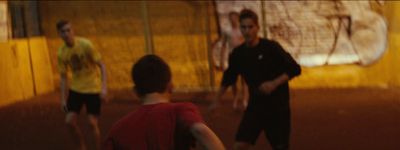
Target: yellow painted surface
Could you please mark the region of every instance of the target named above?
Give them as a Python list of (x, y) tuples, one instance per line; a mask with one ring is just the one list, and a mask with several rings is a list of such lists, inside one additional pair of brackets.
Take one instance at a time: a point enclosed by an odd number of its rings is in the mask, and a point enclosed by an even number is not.
[[(9, 88), (11, 89), (15, 92), (20, 91), (21, 95), (18, 96), (22, 97), (24, 99), (32, 97), (34, 94), (33, 88), (34, 88), (33, 84), (31, 67), (30, 64), (28, 44), (26, 40), (11, 40), (13, 41), (9, 41), (11, 48), (9, 52), (13, 53), (12, 54), (9, 58), (7, 63), (9, 64), (13, 64), (9, 71), (10, 74), (13, 74), (14, 77), (10, 77), (12, 78), (17, 77), (17, 81), (12, 79), (9, 82), (15, 83), (15, 85), (10, 85), (14, 87), (15, 88)], [(17, 96), (18, 94), (13, 94), (13, 96)], [(14, 52), (16, 52), (16, 55), (14, 55)]]
[(0, 82), (2, 86), (0, 86), (0, 106), (4, 105), (9, 104), (16, 101), (31, 97), (33, 96), (33, 86), (31, 77), (31, 73), (29, 63), (29, 57), (27, 49), (27, 44), (22, 41), (15, 41), (8, 43), (0, 43), (0, 57), (1, 55), (0, 64)]
[[(155, 53), (161, 56), (170, 66), (173, 73), (173, 81), (176, 86), (177, 90), (189, 91), (192, 90), (201, 90), (201, 88), (205, 88), (210, 85), (209, 70), (207, 51), (206, 39), (204, 35), (158, 35), (154, 37), (155, 49)], [(188, 41), (190, 38), (190, 42)]]
[(50, 61), (49, 53), (46, 40), (44, 37), (37, 37), (33, 38), (30, 38), (30, 47), (32, 58), (32, 64), (34, 72), (35, 86), (37, 94), (38, 95), (42, 94), (47, 93), (54, 90), (54, 81), (53, 74)]
[[(141, 13), (140, 1), (136, 2), (126, 2), (122, 1), (114, 2), (106, 1), (97, 3), (89, 1), (44, 1), (40, 3), (42, 24), (50, 52), (50, 58), (54, 70), (55, 58), (55, 52), (62, 42), (58, 37), (54, 26), (57, 20), (64, 18), (72, 22), (77, 34), (88, 38), (97, 46), (107, 67), (107, 72), (109, 76), (108, 84), (110, 89), (122, 89), (132, 87), (130, 76), (130, 70), (133, 63), (146, 53), (144, 30)], [(177, 89), (190, 91), (195, 90), (206, 90), (211, 88), (210, 80), (207, 47), (206, 19), (205, 14), (207, 6), (200, 2), (178, 1), (163, 3), (148, 1), (148, 11), (154, 45), (154, 51), (169, 63), (173, 72), (174, 82)], [(374, 4), (373, 8), (385, 16), (389, 27), (387, 50), (381, 60), (369, 66), (360, 66), (354, 64), (316, 67), (310, 68), (303, 67), (302, 75), (290, 82), (293, 88), (336, 88), (359, 87), (395, 87), (400, 86), (400, 67), (399, 63), (400, 57), (400, 21), (400, 2), (394, 1), (386, 1), (383, 7)], [(215, 71), (215, 85), (219, 85), (222, 76), (220, 72)], [(210, 22), (211, 32), (215, 41), (215, 20)], [(56, 82), (59, 77), (57, 72), (53, 71)], [(216, 16), (208, 16), (213, 20)]]
[[(124, 89), (132, 87), (130, 76), (130, 71), (132, 64), (145, 54), (145, 40), (139, 2), (102, 2), (97, 4), (87, 1), (61, 2), (49, 1), (40, 2), (43, 28), (45, 37), (30, 38), (29, 42), (30, 48), (26, 39), (10, 41), (6, 43), (0, 43), (0, 81), (2, 85), (0, 89), (0, 106), (12, 103), (33, 96), (33, 80), (29, 57), (29, 49), (31, 50), (35, 85), (38, 95), (54, 90), (54, 85), (58, 85), (59, 76), (55, 68), (55, 54), (57, 49), (63, 42), (58, 38), (54, 25), (58, 19), (65, 18), (73, 22), (77, 34), (86, 37), (91, 40), (99, 50), (107, 67), (107, 72), (109, 76), (108, 84), (110, 89)], [(173, 80), (177, 89), (185, 91), (202, 90), (210, 89), (210, 82), (207, 47), (207, 38), (205, 16), (205, 5), (194, 2), (174, 2), (167, 5), (159, 5), (155, 2), (149, 2), (149, 13), (151, 28), (153, 33), (154, 51), (169, 63), (173, 72)], [(385, 15), (389, 28), (387, 50), (381, 60), (369, 66), (347, 65), (326, 66), (309, 68), (303, 67), (302, 75), (290, 82), (293, 88), (319, 88), (372, 87), (400, 87), (400, 81), (400, 2), (392, 1), (387, 1), (384, 7), (376, 7), (379, 13)], [(222, 76), (221, 72), (215, 72), (215, 85), (219, 85)], [(211, 29), (214, 40), (215, 38), (215, 22), (211, 22)], [(62, 11), (67, 8), (72, 11)], [(171, 8), (181, 8), (175, 10)]]
[[(34, 96), (34, 84), (38, 95), (50, 92), (54, 90), (53, 76), (48, 55), (48, 51), (46, 41), (42, 36), (38, 38), (33, 38), (28, 41), (27, 39), (13, 40), (6, 42), (0, 43), (0, 84), (1, 82), (0, 91), (0, 106), (2, 106), (26, 99), (30, 98)], [(29, 49), (32, 53), (32, 61), (30, 58)], [(33, 77), (32, 72), (35, 72)], [(29, 48), (28, 45), (32, 45)], [(31, 61), (33, 65), (31, 67)]]
[[(58, 85), (59, 75), (55, 68), (56, 58), (56, 50), (62, 43), (57, 34), (55, 27), (56, 22), (60, 19), (66, 19), (71, 21), (76, 34), (90, 39), (98, 49), (102, 56), (107, 68), (108, 82), (108, 88), (112, 90), (131, 88), (132, 84), (130, 73), (131, 66), (142, 56), (146, 54), (146, 48), (144, 32), (144, 24), (142, 20), (142, 10), (140, 1), (120, 1), (116, 2), (106, 1), (99, 1), (95, 2), (87, 1), (45, 1), (39, 2), (43, 29), (47, 39), (56, 82)], [(202, 2), (174, 1), (163, 3), (152, 1), (148, 1), (148, 10), (149, 20), (152, 32), (154, 45), (154, 53), (164, 58), (171, 66), (173, 72), (175, 85), (177, 89), (200, 89), (209, 87), (210, 83), (208, 66), (207, 45), (205, 25), (205, 14), (206, 10)]]

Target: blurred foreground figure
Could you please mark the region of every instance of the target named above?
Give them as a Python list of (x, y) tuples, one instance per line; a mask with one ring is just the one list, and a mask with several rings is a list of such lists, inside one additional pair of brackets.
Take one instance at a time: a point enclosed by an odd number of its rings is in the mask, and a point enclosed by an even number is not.
[(300, 75), (301, 71), (300, 67), (288, 53), (281, 47), (279, 43), (258, 37), (259, 26), (258, 21), (258, 16), (251, 10), (245, 9), (240, 12), (240, 25), (241, 31), (245, 39), (245, 43), (235, 48), (229, 58), (229, 64), (228, 68), (224, 73), (220, 89), (213, 104), (210, 107), (211, 111), (216, 108), (220, 99), (225, 92), (227, 88), (235, 83), (239, 75), (243, 76), (249, 88), (249, 92), (250, 98), (249, 103), (241, 121), (236, 136), (236, 141), (234, 147), (235, 150), (249, 149), (251, 145), (254, 145), (260, 133), (264, 131), (269, 142), (274, 150), (285, 150), (289, 149), (290, 124), (289, 90), (288, 81), (294, 77)]
[[(244, 39), (240, 30), (239, 21), (239, 13), (234, 11), (230, 11), (228, 17), (229, 15), (229, 20), (231, 27), (223, 30), (221, 36), (212, 46), (215, 54), (215, 59), (214, 63), (217, 69), (218, 70), (225, 71), (228, 66), (228, 60), (229, 56), (234, 48), (244, 43)], [(236, 111), (241, 108), (245, 109), (247, 107), (248, 97), (248, 91), (247, 86), (244, 80), (240, 77), (239, 85), (236, 83), (232, 85), (232, 91), (234, 96), (233, 107)]]
[[(71, 134), (78, 149), (83, 150), (87, 149), (82, 132), (79, 127), (77, 122), (77, 118), (83, 105), (86, 106), (88, 117), (88, 121), (92, 130), (94, 140), (96, 149), (100, 149), (100, 143), (101, 143), (99, 127), (98, 126), (98, 118), (100, 114), (101, 106), (101, 99), (105, 100), (105, 98), (107, 93), (105, 67), (101, 60), (101, 56), (89, 40), (79, 37), (75, 37), (71, 23), (67, 21), (61, 20), (56, 25), (58, 32), (64, 43), (59, 49), (57, 54), (58, 60), (58, 67), (61, 77), (61, 104), (62, 108), (66, 113), (66, 121), (69, 131)], [(68, 78), (67, 76), (69, 70), (72, 75), (72, 78), (68, 89), (67, 82)]]
[(170, 103), (170, 97), (172, 89), (171, 72), (169, 67), (160, 57), (153, 55), (148, 55), (141, 58), (132, 68), (132, 78), (135, 85), (134, 89), (142, 102), (142, 106), (135, 111), (127, 115), (114, 124), (110, 130), (103, 147), (104, 150), (188, 150), (193, 147), (196, 141), (202, 149), (209, 150), (225, 150), (224, 146), (214, 132), (206, 126), (196, 106), (190, 103)]

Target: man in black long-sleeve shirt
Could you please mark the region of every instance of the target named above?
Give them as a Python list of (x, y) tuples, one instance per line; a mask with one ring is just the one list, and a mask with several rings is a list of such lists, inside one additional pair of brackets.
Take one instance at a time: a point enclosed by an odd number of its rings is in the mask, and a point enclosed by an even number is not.
[(239, 74), (243, 76), (248, 85), (250, 98), (248, 106), (244, 114), (237, 132), (234, 150), (247, 149), (254, 144), (262, 130), (266, 136), (274, 150), (289, 150), (290, 121), (289, 90), (288, 81), (294, 77), (300, 75), (301, 71), (300, 67), (294, 60), (277, 42), (264, 39), (258, 37), (259, 28), (257, 15), (252, 11), (248, 9), (243, 9), (240, 14), (240, 21), (241, 31), (245, 39), (245, 43), (235, 48), (229, 58), (229, 67), (224, 73), (220, 89), (215, 102), (209, 107), (213, 109), (216, 107), (220, 98), (224, 94), (228, 87), (235, 83)]

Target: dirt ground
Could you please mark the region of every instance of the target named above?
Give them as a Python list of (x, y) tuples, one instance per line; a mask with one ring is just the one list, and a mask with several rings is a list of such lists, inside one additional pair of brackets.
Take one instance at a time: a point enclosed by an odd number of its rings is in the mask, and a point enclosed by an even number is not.
[[(291, 149), (296, 150), (400, 150), (400, 89), (314, 89), (312, 90), (293, 90), (291, 95), (292, 119)], [(58, 93), (51, 93), (0, 108), (0, 150), (23, 150), (27, 149), (54, 150), (70, 150), (72, 142), (69, 138), (63, 121), (65, 117), (60, 108)], [(199, 107), (207, 123), (217, 134), (229, 150), (231, 150), (234, 140), (234, 135), (242, 114), (232, 110), (231, 94), (226, 96), (221, 106), (212, 116), (206, 112), (208, 101), (213, 98), (211, 93), (178, 93), (173, 96), (174, 101), (191, 101)], [(102, 114), (100, 122), (101, 132), (103, 136), (107, 133), (113, 123), (127, 113), (136, 109), (139, 104), (128, 91), (114, 92), (115, 96), (111, 102), (103, 105)], [(270, 150), (268, 143), (262, 134), (253, 149), (258, 150)], [(83, 129), (89, 129), (82, 112), (80, 120)]]

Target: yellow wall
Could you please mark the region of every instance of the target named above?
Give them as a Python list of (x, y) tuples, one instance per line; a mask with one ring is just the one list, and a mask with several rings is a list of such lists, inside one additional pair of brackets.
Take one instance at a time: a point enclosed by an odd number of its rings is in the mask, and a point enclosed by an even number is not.
[(393, 1), (389, 2), (385, 2), (389, 4), (390, 4), (386, 10), (384, 12), (389, 22), (389, 52), (391, 52), (391, 60), (390, 65), (392, 70), (393, 70), (390, 77), (390, 82), (391, 84), (396, 86), (400, 86), (400, 2), (396, 2)]
[(53, 90), (54, 88), (54, 81), (53, 74), (50, 61), (49, 53), (46, 40), (44, 37), (37, 37), (33, 38), (30, 38), (30, 43), (29, 41), (32, 58), (32, 63), (34, 74), (35, 86), (37, 95), (43, 94)]
[[(128, 88), (132, 86), (129, 74), (131, 65), (141, 56), (146, 53), (144, 30), (141, 13), (141, 2), (103, 2), (97, 3), (88, 1), (76, 2), (55, 2), (49, 1), (40, 3), (42, 21), (45, 37), (38, 37), (29, 39), (13, 40), (6, 43), (0, 43), (0, 84), (0, 106), (32, 97), (35, 89), (38, 95), (54, 90), (54, 81), (58, 81), (58, 76), (55, 66), (56, 61), (55, 56), (57, 48), (62, 44), (57, 35), (54, 25), (61, 17), (65, 17), (73, 22), (77, 33), (91, 39), (101, 52), (108, 69), (110, 89), (119, 89)], [(173, 72), (175, 86), (182, 90), (207, 90), (211, 87), (209, 72), (207, 45), (207, 26), (209, 26), (215, 41), (215, 20), (207, 24), (207, 8), (205, 3), (177, 1), (163, 5), (153, 2), (148, 2), (149, 22), (152, 30), (155, 53), (164, 58), (171, 66)], [(293, 88), (336, 88), (359, 87), (400, 87), (400, 67), (399, 63), (400, 33), (400, 2), (387, 1), (384, 7), (378, 7), (378, 12), (386, 16), (389, 27), (387, 50), (381, 60), (369, 66), (347, 65), (326, 66), (309, 68), (303, 67), (303, 74), (291, 82)], [(215, 72), (215, 83), (218, 87), (222, 73)], [(66, 8), (72, 11), (62, 11)], [(31, 61), (29, 51), (31, 51)]]
[[(0, 106), (1, 106), (29, 98), (35, 96), (34, 89), (36, 90), (36, 95), (47, 93), (54, 90), (53, 75), (51, 71), (50, 62), (46, 41), (44, 37), (38, 37), (36, 38), (32, 38), (28, 41), (27, 39), (16, 40), (12, 40), (7, 42), (0, 43), (0, 84), (1, 82), (0, 91)], [(32, 53), (32, 61), (30, 58), (29, 49)], [(31, 61), (32, 63), (33, 70), (32, 72), (31, 65)]]
[[(62, 42), (58, 37), (55, 27), (56, 22), (61, 19), (68, 19), (73, 25), (76, 35), (86, 37), (92, 41), (102, 55), (107, 68), (108, 82), (108, 88), (112, 90), (131, 88), (132, 84), (130, 73), (131, 66), (142, 56), (147, 54), (145, 36), (145, 29), (143, 19), (143, 3), (140, 1), (39, 1), (42, 25), (47, 39), (56, 82), (58, 83), (59, 76), (55, 66), (56, 62), (56, 51)], [(209, 88), (210, 86), (207, 46), (206, 17), (207, 9), (205, 2), (189, 1), (146, 1), (147, 5), (149, 25), (151, 29), (154, 45), (154, 53), (164, 58), (170, 65), (174, 75), (174, 82), (177, 89), (186, 90)]]
[(0, 86), (0, 106), (3, 105), (8, 104), (12, 102), (33, 96), (33, 86), (31, 78), (31, 73), (29, 63), (29, 56), (27, 52), (27, 44), (20, 41), (14, 41), (9, 43), (0, 43), (0, 57), (1, 55), (0, 64), (0, 81), (2, 86)]
[[(97, 2), (87, 1), (43, 1), (39, 2), (43, 29), (48, 42), (55, 81), (58, 81), (58, 75), (55, 68), (56, 58), (55, 52), (62, 42), (57, 36), (55, 24), (60, 19), (66, 19), (72, 22), (77, 34), (91, 39), (104, 57), (109, 77), (109, 89), (117, 89), (130, 88), (132, 84), (129, 74), (131, 65), (140, 57), (146, 53), (144, 25), (142, 13), (141, 1), (130, 2), (120, 1), (116, 2), (106, 1)], [(205, 90), (210, 89), (211, 83), (207, 49), (207, 25), (210, 29), (214, 41), (216, 32), (215, 23), (215, 16), (209, 16), (211, 19), (210, 26), (206, 23), (207, 7), (206, 3), (186, 1), (177, 1), (161, 3), (156, 1), (148, 1), (148, 14), (155, 54), (161, 55), (170, 65), (173, 72), (175, 87), (179, 89), (196, 90), (196, 89)], [(389, 28), (387, 50), (381, 60), (369, 66), (349, 65), (342, 65), (315, 67), (311, 68), (303, 67), (303, 74), (291, 82), (293, 88), (336, 88), (359, 87), (395, 87), (400, 86), (400, 69), (398, 62), (400, 56), (399, 47), (400, 36), (399, 32), (400, 2), (392, 1), (386, 1), (384, 7), (372, 6), (380, 13), (385, 15)], [(222, 76), (220, 72), (215, 72), (215, 85), (218, 86)]]
[(39, 1), (41, 22), (47, 41), (49, 49), (55, 81), (58, 86), (59, 74), (56, 67), (57, 62), (56, 57), (57, 49), (61, 46), (62, 41), (58, 36), (55, 24), (61, 19), (65, 19), (71, 21), (76, 35), (85, 37), (91, 40), (97, 49), (102, 55), (102, 59), (106, 66), (108, 78), (108, 88), (115, 90), (132, 87), (130, 76), (130, 69), (132, 65), (137, 59), (145, 54), (145, 46), (144, 29), (141, 14), (141, 1)]

